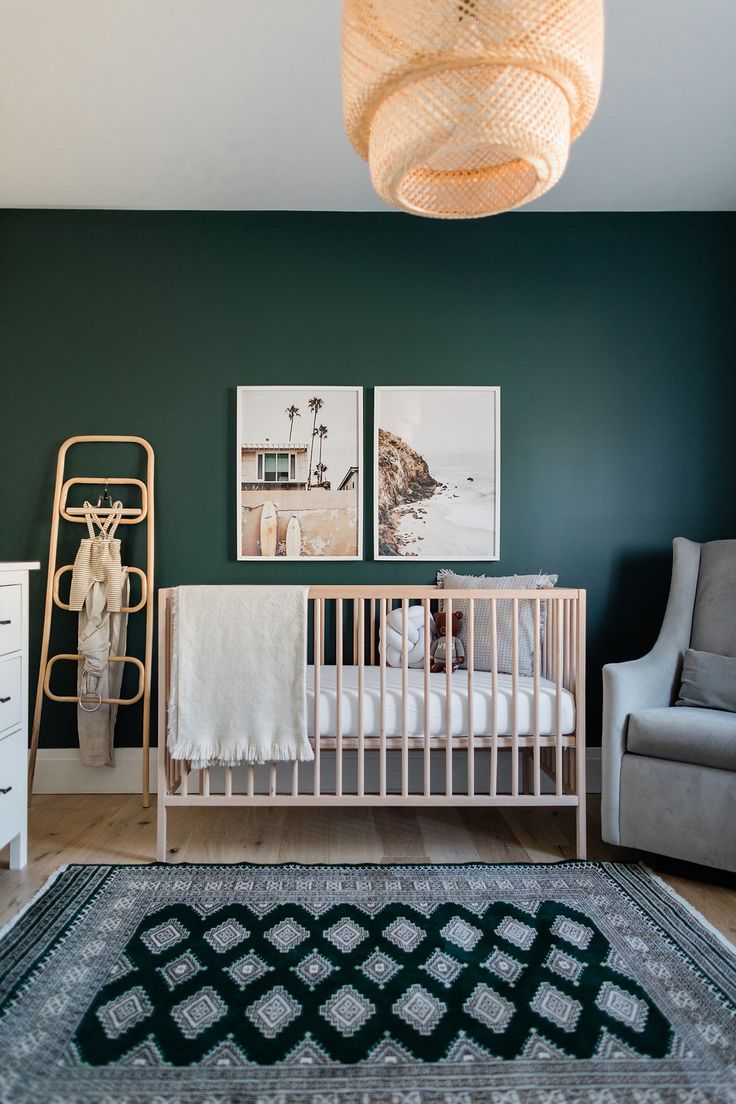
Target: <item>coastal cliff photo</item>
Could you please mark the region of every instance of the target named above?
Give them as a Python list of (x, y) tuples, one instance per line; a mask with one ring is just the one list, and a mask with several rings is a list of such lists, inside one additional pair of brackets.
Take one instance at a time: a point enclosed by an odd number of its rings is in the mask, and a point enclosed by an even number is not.
[(499, 389), (495, 387), (380, 387), (375, 389), (375, 558), (380, 559), (412, 558), (427, 560), (495, 560), (499, 558)]

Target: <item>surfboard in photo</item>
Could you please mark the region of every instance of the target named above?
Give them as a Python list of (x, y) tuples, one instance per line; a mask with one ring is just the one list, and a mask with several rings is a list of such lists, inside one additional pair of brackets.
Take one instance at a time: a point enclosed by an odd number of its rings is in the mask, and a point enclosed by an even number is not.
[(301, 527), (297, 518), (294, 516), (289, 521), (286, 533), (286, 556), (293, 558), (301, 556)]
[(273, 557), (276, 555), (277, 535), (277, 513), (274, 504), (269, 501), (264, 503), (262, 509), (260, 525), (260, 542), (261, 556), (266, 557)]

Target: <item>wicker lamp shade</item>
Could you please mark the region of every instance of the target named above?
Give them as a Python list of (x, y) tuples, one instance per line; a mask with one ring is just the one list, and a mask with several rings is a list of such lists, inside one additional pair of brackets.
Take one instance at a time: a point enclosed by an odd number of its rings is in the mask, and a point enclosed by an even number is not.
[(595, 111), (601, 83), (603, 50), (603, 0), (345, 0), (343, 15), (343, 95), (346, 130), (354, 148), (369, 163), (374, 188), (385, 201), (412, 213), (439, 218), (477, 218), (524, 205), (544, 193), (558, 181), (566, 166), (570, 143), (583, 131)]

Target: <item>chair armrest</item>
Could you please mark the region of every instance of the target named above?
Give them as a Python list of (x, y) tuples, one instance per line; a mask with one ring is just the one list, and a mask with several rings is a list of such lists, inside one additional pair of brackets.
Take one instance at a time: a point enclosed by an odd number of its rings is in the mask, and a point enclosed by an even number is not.
[(603, 839), (612, 843), (619, 843), (619, 794), (621, 761), (626, 749), (629, 715), (643, 709), (670, 706), (677, 688), (681, 663), (681, 651), (655, 647), (651, 652), (637, 660), (608, 664), (603, 669), (602, 778), (602, 799), (601, 810)]
[(640, 659), (606, 665), (603, 670), (602, 777), (602, 794), (601, 811), (603, 840), (612, 843), (620, 843), (619, 818), (619, 800), (621, 761), (625, 753), (629, 714), (643, 709), (669, 706), (673, 701), (678, 686), (683, 651), (689, 644), (700, 557), (700, 545), (678, 537), (673, 544), (673, 569), (669, 598), (659, 636), (652, 650)]

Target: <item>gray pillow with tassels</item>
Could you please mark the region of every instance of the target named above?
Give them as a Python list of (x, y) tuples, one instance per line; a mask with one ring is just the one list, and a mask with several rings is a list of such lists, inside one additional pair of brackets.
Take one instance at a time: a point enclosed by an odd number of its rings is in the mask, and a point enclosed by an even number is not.
[[(438, 571), (437, 584), (448, 589), (539, 589), (555, 587), (559, 575), (544, 574), (497, 577), (458, 575), (448, 568)], [(490, 671), (492, 667), (492, 652), (490, 614), (490, 602), (481, 600), (475, 602), (474, 619), (474, 669), (480, 671)], [(521, 601), (519, 605), (518, 628), (518, 674), (526, 676), (533, 675), (534, 623), (533, 605), (531, 601)], [(496, 608), (497, 634), (497, 668), (500, 673), (512, 673), (512, 601), (498, 601)], [(463, 613), (460, 636), (467, 653), (467, 601), (454, 600), (453, 611), (460, 609)], [(540, 610), (540, 642), (544, 636), (546, 627), (547, 603), (542, 603)]]

